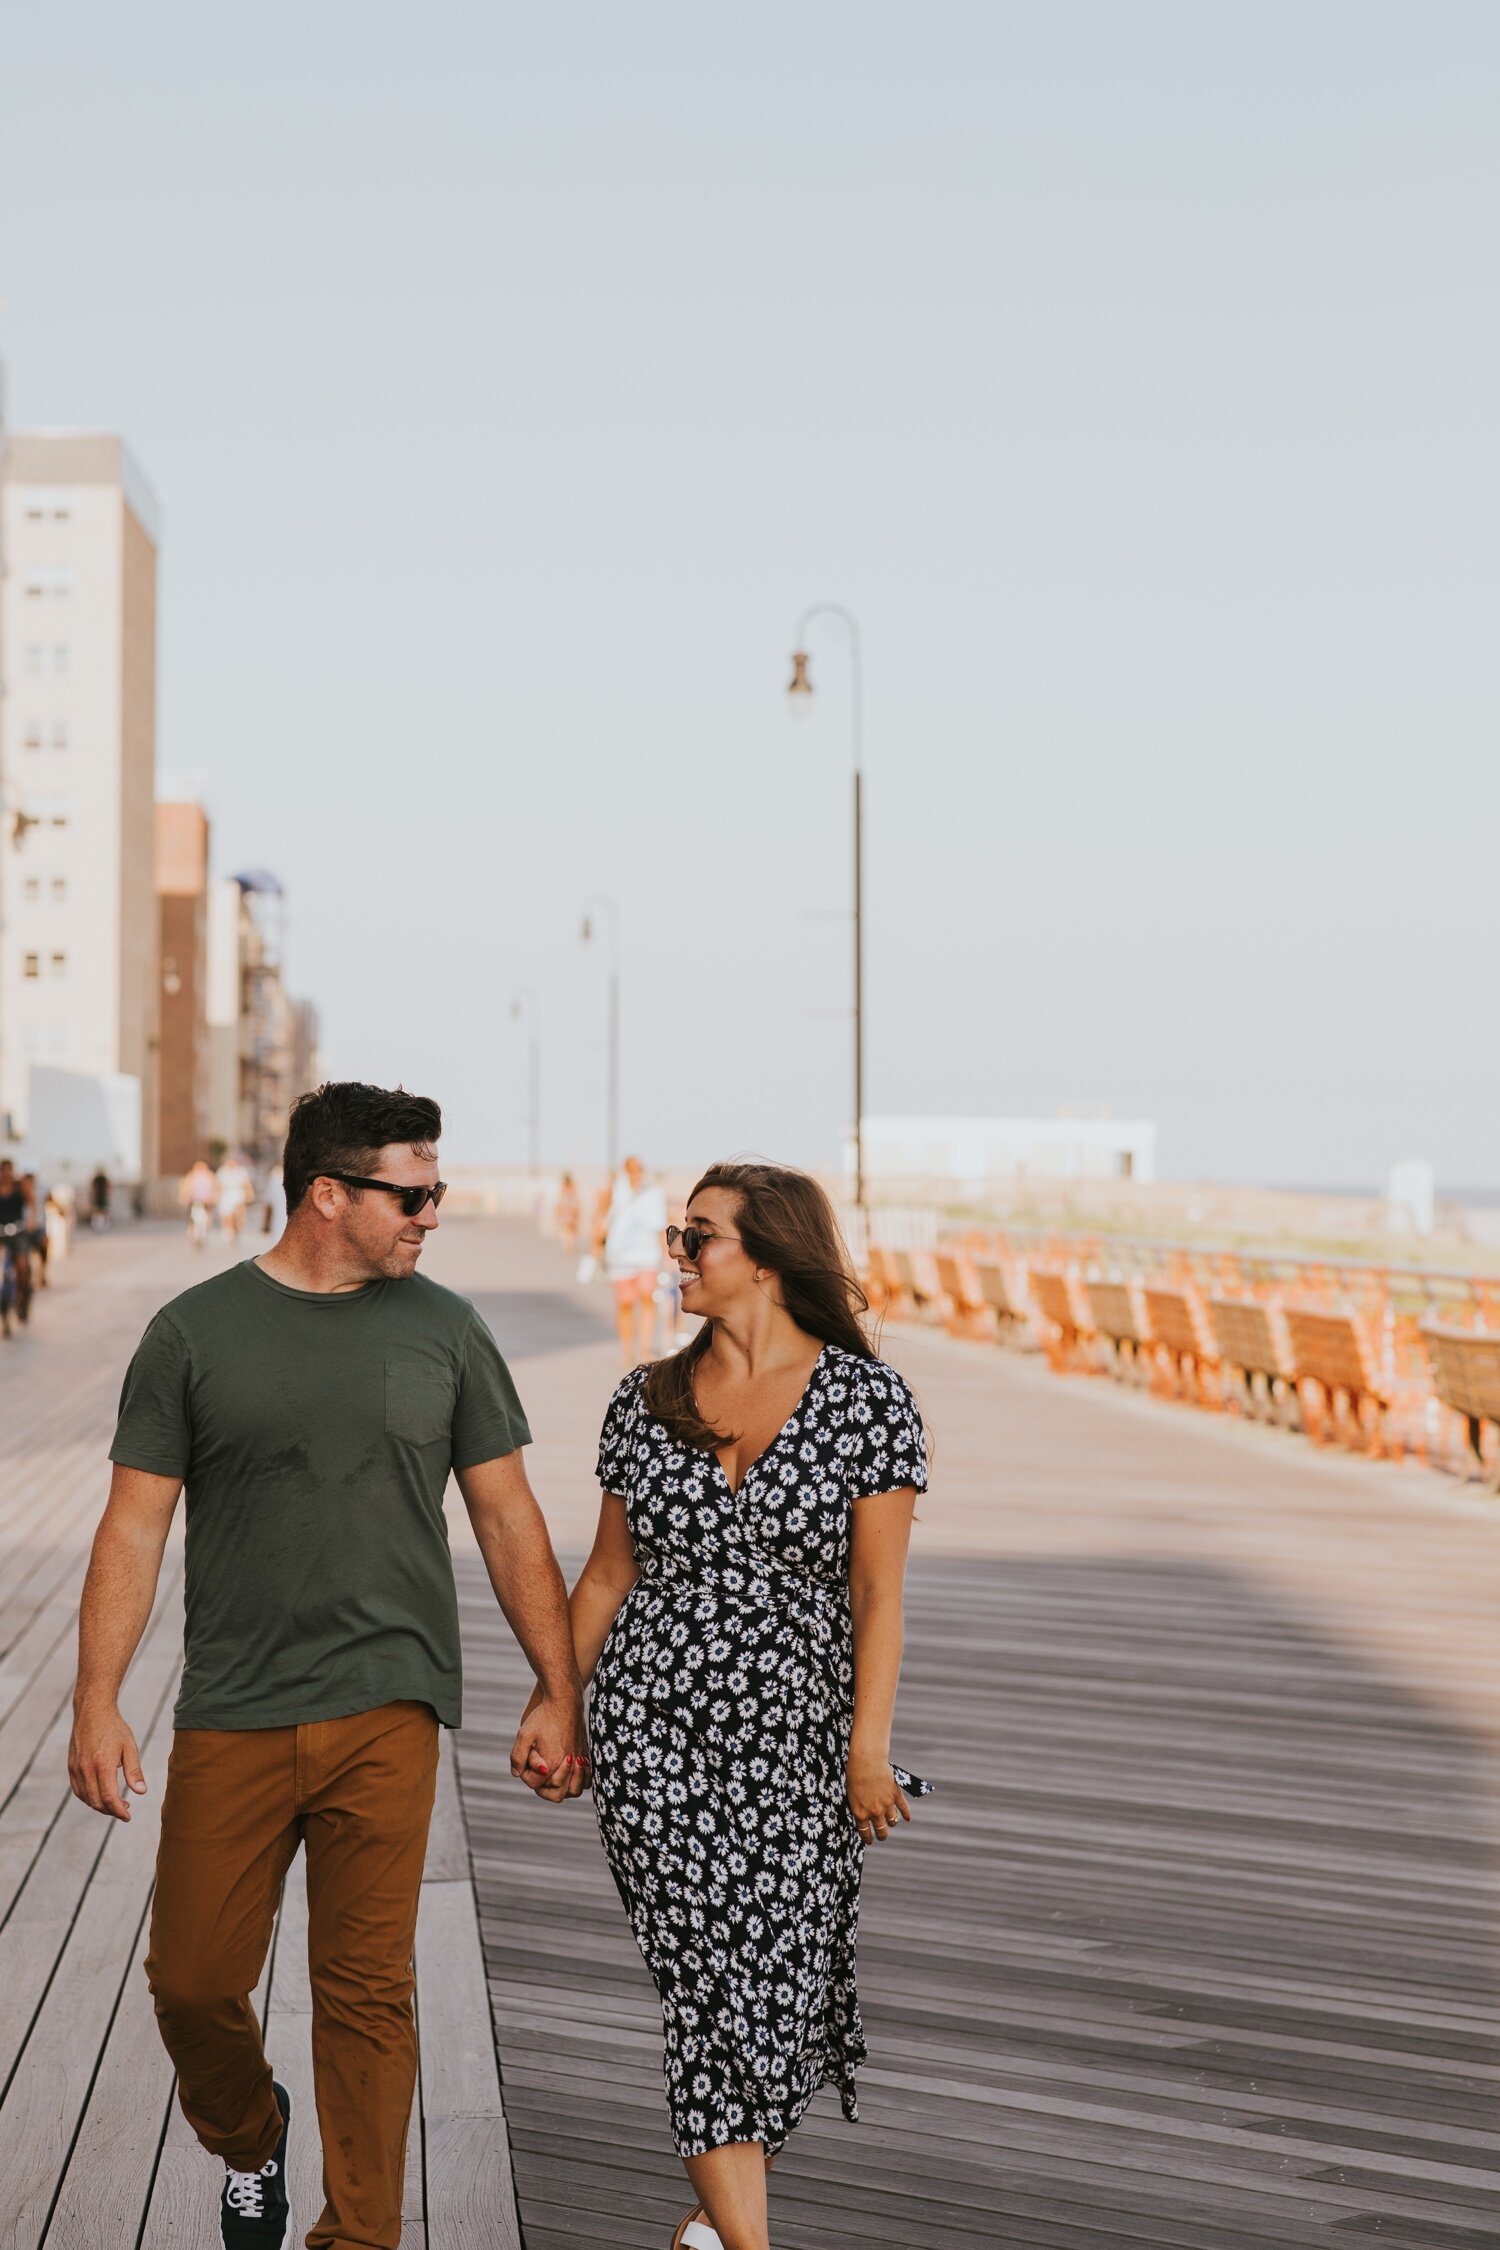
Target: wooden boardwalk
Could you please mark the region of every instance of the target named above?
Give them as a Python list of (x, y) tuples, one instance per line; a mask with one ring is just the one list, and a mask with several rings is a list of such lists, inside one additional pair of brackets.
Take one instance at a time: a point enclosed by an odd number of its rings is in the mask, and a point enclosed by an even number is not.
[[(936, 1482), (917, 1531), (898, 1751), (941, 1785), (897, 1843), (871, 1854), (860, 1954), (870, 2049), (857, 2130), (822, 2096), (774, 2175), (776, 2250), (978, 2250), (981, 2244), (1289, 2250), (1370, 2239), (1415, 2250), (1476, 2250), (1500, 2240), (1500, 1912), (1495, 1779), (1500, 1717), (1500, 1527), (1493, 1507), (1426, 1472), (1316, 1456), (1301, 1442), (1049, 1374), (1033, 1360), (892, 1330), (889, 1349), (917, 1385), (937, 1440)], [(0, 1351), (0, 2250), (210, 2244), (215, 2171), (180, 2127), (140, 1971), (155, 1795), (125, 1829), (70, 1803), (62, 1763), (77, 1593), (123, 1357), (153, 1306), (200, 1273), (173, 1234), (84, 1243), (27, 1337)], [(663, 2250), (685, 2199), (660, 2097), (658, 2012), (599, 1853), (589, 1804), (542, 1807), (508, 1779), (505, 1757), (525, 1683), (459, 1516), (453, 1530), (465, 1615), (468, 1704), (430, 1855), (417, 1958), (423, 2073), (406, 2244), (452, 2250)], [(479, 1298), (510, 1355), (538, 1437), (532, 1468), (563, 1552), (581, 1554), (593, 1525), (593, 1438), (614, 1373), (602, 1293), (576, 1293), (559, 1256), (520, 1228), (477, 1221), (443, 1227), (428, 1270)], [(274, 2055), (311, 2127), (301, 1898), (290, 1884), (263, 1996)], [(175, 1583), (138, 1658), (127, 1697), (158, 1792), (180, 1641)], [(316, 2135), (299, 2134), (294, 2240), (317, 2210)]]

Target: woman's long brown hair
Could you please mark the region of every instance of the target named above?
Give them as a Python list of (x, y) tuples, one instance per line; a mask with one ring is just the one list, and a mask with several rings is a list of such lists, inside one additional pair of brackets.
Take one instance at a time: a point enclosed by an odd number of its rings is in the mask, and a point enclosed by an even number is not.
[[(878, 1357), (861, 1323), (870, 1307), (854, 1271), (830, 1199), (815, 1179), (795, 1169), (754, 1161), (715, 1163), (695, 1184), (687, 1203), (707, 1189), (725, 1189), (739, 1198), (735, 1224), (749, 1256), (776, 1276), (785, 1308), (800, 1329), (822, 1342), (869, 1359)], [(707, 1451), (736, 1441), (717, 1430), (698, 1412), (693, 1371), (712, 1341), (712, 1322), (707, 1320), (686, 1348), (651, 1365), (643, 1388), (647, 1411), (682, 1445)]]

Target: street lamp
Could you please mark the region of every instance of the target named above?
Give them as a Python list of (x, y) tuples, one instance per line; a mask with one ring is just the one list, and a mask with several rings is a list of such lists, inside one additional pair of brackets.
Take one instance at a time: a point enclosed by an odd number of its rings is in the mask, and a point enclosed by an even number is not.
[(539, 1097), (539, 1036), (536, 995), (530, 987), (522, 987), (512, 997), (510, 1012), (512, 1020), (526, 1019), (528, 1027), (528, 1173), (534, 1179), (540, 1168), (539, 1148), (540, 1126)]
[(856, 1206), (863, 1208), (865, 1183), (863, 1127), (864, 1115), (863, 957), (862, 895), (863, 891), (862, 802), (862, 657), (859, 627), (854, 614), (837, 604), (822, 603), (809, 608), (799, 621), (788, 693), (794, 715), (806, 709), (814, 691), (809, 673), (808, 628), (819, 619), (833, 619), (842, 629), (850, 653), (852, 686), (851, 693), (853, 799), (853, 1121), (855, 1168), (854, 1199)]
[(609, 1176), (613, 1182), (619, 1164), (619, 1007), (620, 916), (617, 902), (607, 894), (595, 893), (585, 904), (581, 929), (584, 944), (592, 943), (597, 933), (595, 919), (596, 909), (604, 909), (609, 926), (607, 1127), (607, 1160)]

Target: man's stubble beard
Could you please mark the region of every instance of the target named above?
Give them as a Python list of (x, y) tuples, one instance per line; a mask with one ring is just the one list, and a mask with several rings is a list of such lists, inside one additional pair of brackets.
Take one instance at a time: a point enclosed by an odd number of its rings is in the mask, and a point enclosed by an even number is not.
[(421, 1253), (418, 1249), (414, 1254), (409, 1249), (405, 1252), (393, 1251), (380, 1265), (377, 1271), (377, 1278), (400, 1280), (415, 1278)]

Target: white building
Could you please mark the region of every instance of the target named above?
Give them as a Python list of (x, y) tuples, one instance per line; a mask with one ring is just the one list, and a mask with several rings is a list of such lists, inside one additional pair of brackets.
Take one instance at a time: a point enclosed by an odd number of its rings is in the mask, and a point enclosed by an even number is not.
[(154, 811), (157, 511), (148, 487), (116, 435), (12, 433), (0, 462), (0, 676), (0, 1132), (25, 1133), (32, 1064), (135, 1081), (146, 1165), (154, 1148), (157, 920), (154, 875)]
[[(864, 1164), (869, 1180), (938, 1180), (1007, 1182), (1115, 1178), (1151, 1181), (1155, 1175), (1156, 1133), (1155, 1123), (1094, 1117), (1046, 1119), (866, 1116), (863, 1122)], [(846, 1145), (846, 1169), (853, 1170), (852, 1141)]]

